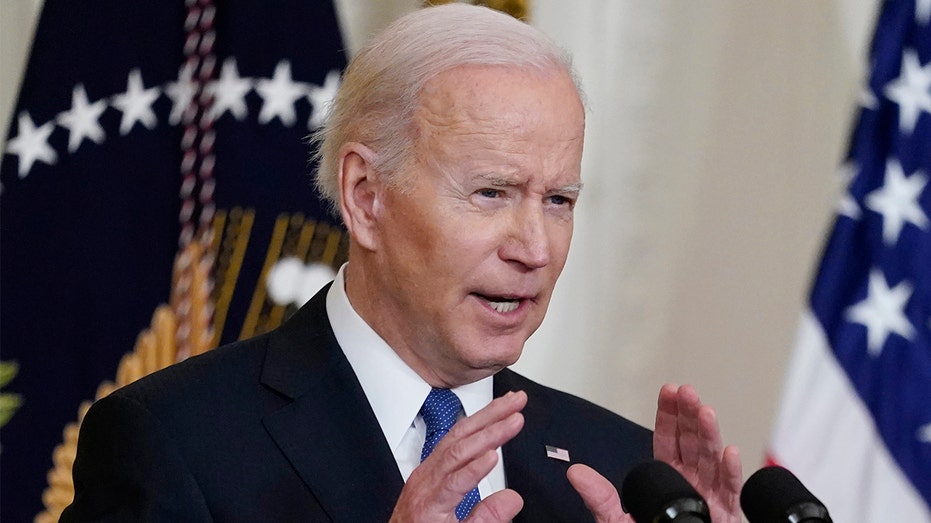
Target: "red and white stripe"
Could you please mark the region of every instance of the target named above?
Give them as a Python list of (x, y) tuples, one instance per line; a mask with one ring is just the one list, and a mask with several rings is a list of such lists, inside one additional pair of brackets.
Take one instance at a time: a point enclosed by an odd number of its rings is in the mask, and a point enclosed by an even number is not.
[(791, 470), (827, 507), (834, 521), (848, 523), (931, 522), (931, 511), (894, 461), (877, 431), (873, 419), (830, 349), (824, 332), (816, 318), (807, 312), (802, 318), (795, 352), (790, 364), (772, 439), (768, 459)]

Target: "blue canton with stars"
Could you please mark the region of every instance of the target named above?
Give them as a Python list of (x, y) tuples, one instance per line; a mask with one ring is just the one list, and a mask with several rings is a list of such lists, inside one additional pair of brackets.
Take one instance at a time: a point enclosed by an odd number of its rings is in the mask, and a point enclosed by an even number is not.
[(871, 48), (870, 76), (843, 173), (849, 183), (814, 286), (810, 305), (824, 329), (836, 357), (869, 410), (890, 453), (930, 507), (931, 503), (931, 182), (931, 3), (926, 0), (885, 1)]
[[(149, 325), (155, 307), (169, 300), (173, 262), (180, 238), (183, 114), (196, 92), (185, 56), (187, 1), (99, 0), (92, 2), (44, 0), (17, 104), (10, 122), (0, 168), (0, 295), (2, 360), (17, 360), (20, 374), (3, 389), (23, 396), (25, 402), (4, 427), (0, 461), (0, 510), (4, 521), (31, 521), (42, 509), (42, 495), (54, 447), (61, 442), (64, 425), (75, 420), (81, 401), (92, 399), (100, 382), (113, 379), (121, 356), (131, 350), (140, 331)], [(259, 281), (279, 216), (298, 217), (327, 226), (332, 219), (312, 187), (307, 136), (320, 123), (346, 62), (333, 4), (329, 1), (281, 0), (213, 0), (215, 72), (204, 87), (213, 97), (211, 108), (215, 130), (212, 202), (234, 222), (237, 210), (254, 218), (247, 231), (221, 343), (237, 339)]]

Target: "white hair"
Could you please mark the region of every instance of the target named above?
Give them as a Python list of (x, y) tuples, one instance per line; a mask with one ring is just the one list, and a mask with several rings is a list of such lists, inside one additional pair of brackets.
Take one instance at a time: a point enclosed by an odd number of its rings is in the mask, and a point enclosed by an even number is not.
[(581, 89), (572, 68), (568, 54), (537, 29), (506, 14), (487, 8), (458, 3), (420, 9), (397, 20), (366, 44), (345, 70), (341, 86), (330, 107), (327, 121), (311, 138), (317, 149), (313, 157), (318, 161), (316, 188), (335, 212), (339, 208), (338, 157), (340, 148), (347, 142), (360, 142), (375, 152), (373, 169), (376, 176), (384, 176), (391, 186), (400, 187), (400, 172), (411, 155), (416, 129), (414, 114), (418, 107), (420, 93), (427, 82), (441, 73), (459, 66), (470, 65), (507, 66), (544, 72), (555, 71), (565, 72), (572, 78), (581, 97)]

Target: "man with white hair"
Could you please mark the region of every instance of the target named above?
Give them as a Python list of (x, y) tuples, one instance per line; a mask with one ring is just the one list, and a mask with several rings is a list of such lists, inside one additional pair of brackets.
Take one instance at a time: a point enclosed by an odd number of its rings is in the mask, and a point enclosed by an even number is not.
[(420, 10), (397, 21), (370, 42), (348, 66), (327, 123), (319, 134), (318, 188), (339, 213), (351, 236), (349, 259), (336, 278), (278, 330), (186, 361), (135, 383), (98, 402), (84, 419), (74, 471), (76, 499), (61, 521), (485, 521), (627, 521), (615, 490), (631, 467), (653, 456), (673, 464), (705, 495), (715, 522), (739, 521), (740, 460), (735, 449), (723, 447), (713, 410), (701, 404), (693, 388), (668, 385), (661, 390), (655, 433), (578, 398), (541, 386), (508, 369), (543, 320), (553, 288), (566, 260), (573, 229), (573, 210), (582, 188), (580, 169), (584, 131), (584, 108), (566, 56), (534, 28), (486, 8), (456, 4)]

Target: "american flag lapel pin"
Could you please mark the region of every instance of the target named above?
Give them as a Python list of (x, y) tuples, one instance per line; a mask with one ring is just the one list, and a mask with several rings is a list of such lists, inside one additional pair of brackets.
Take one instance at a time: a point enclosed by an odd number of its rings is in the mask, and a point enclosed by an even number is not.
[(546, 445), (545, 448), (547, 457), (568, 462), (570, 461), (568, 450), (549, 445)]

